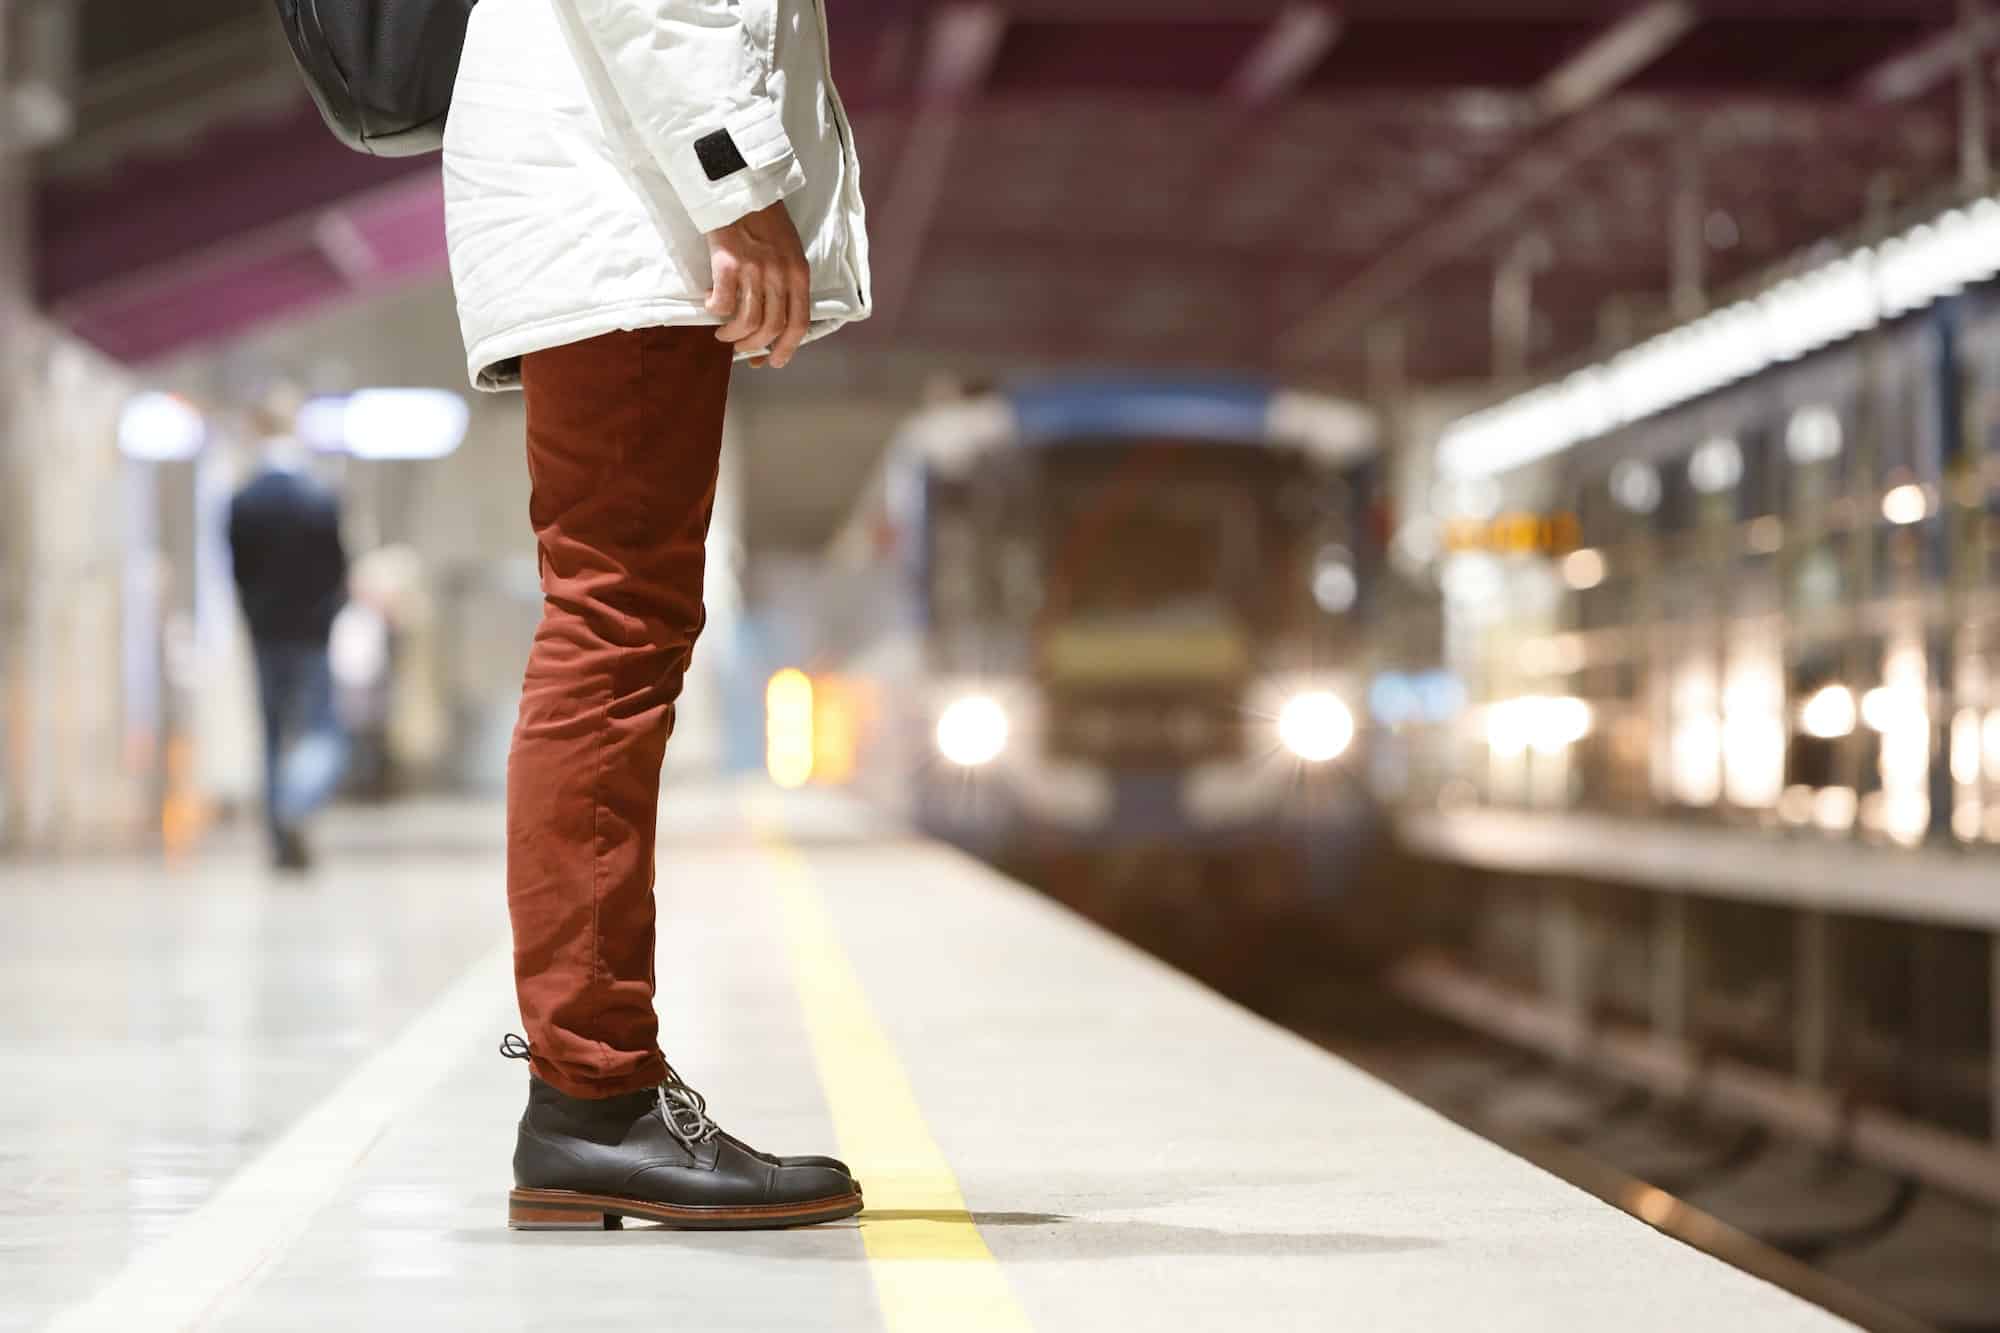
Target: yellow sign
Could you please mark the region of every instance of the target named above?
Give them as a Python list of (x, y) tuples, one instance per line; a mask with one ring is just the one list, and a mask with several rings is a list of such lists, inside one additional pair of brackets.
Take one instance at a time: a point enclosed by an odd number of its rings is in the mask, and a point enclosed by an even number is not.
[(1563, 555), (1578, 549), (1581, 544), (1580, 524), (1574, 514), (1564, 512), (1548, 515), (1519, 512), (1500, 515), (1492, 519), (1455, 519), (1446, 525), (1444, 547), (1450, 553), (1478, 552), (1509, 555)]

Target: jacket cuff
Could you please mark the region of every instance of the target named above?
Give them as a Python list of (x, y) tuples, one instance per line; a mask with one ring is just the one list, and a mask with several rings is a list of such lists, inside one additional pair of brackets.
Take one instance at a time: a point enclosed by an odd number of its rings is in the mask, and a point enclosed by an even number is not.
[(690, 208), (689, 214), (697, 229), (705, 234), (726, 227), (747, 215), (775, 204), (804, 186), (806, 181), (803, 169), (794, 159), (783, 170), (745, 171), (720, 184), (706, 200)]
[(697, 229), (705, 233), (727, 226), (749, 213), (771, 206), (803, 186), (806, 178), (774, 104), (762, 102), (725, 119), (719, 127), (698, 135), (674, 150), (681, 157), (679, 178), (692, 186), (683, 193), (693, 196), (683, 200)]

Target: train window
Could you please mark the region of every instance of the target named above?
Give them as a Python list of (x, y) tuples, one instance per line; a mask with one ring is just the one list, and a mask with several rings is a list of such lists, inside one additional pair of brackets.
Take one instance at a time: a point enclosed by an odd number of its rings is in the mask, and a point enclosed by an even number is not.
[(1733, 436), (1717, 435), (1704, 440), (1690, 455), (1686, 470), (1686, 481), (1692, 492), (1692, 507), (1698, 525), (1708, 529), (1728, 526), (1738, 518), (1737, 491), (1742, 482), (1745, 467), (1743, 449)]
[(1744, 454), (1736, 439), (1726, 436), (1714, 436), (1698, 446), (1690, 457), (1688, 465), (1688, 481), (1695, 491), (1703, 495), (1717, 495), (1731, 490), (1738, 486), (1744, 475)]
[(1810, 516), (1834, 499), (1845, 467), (1847, 424), (1835, 408), (1825, 405), (1810, 405), (1796, 410), (1788, 420), (1785, 435), (1785, 455), (1789, 466), (1784, 469), (1781, 502), (1787, 512), (1800, 517)]
[(1722, 796), (1723, 763), (1720, 684), (1714, 654), (1686, 641), (1680, 652), (1664, 664), (1667, 708), (1666, 764), (1667, 794), (1680, 805), (1699, 808), (1713, 806)]
[(1652, 515), (1662, 502), (1663, 485), (1659, 470), (1650, 463), (1637, 460), (1628, 460), (1617, 465), (1611, 472), (1608, 483), (1610, 494), (1619, 507), (1631, 514)]
[(1798, 409), (1791, 416), (1786, 429), (1786, 453), (1790, 462), (1800, 466), (1831, 461), (1840, 456), (1844, 447), (1844, 427), (1838, 412), (1826, 405), (1813, 405)]
[(1880, 684), (1862, 695), (1859, 712), (1866, 732), (1873, 737), (1872, 784), (1864, 780), (1863, 821), (1871, 830), (1885, 833), (1898, 842), (1912, 844), (1923, 840), (1930, 826), (1931, 793), (1933, 774), (1933, 726), (1929, 708), (1934, 677), (1924, 639), (1912, 635), (1886, 642), (1881, 649)]
[(1791, 670), (1790, 694), (1795, 702), (1794, 725), (1788, 745), (1786, 780), (1790, 785), (1809, 789), (1804, 800), (1809, 802), (1813, 791), (1833, 786), (1843, 778), (1839, 745), (1856, 730), (1859, 708), (1853, 691), (1841, 682), (1839, 655), (1829, 647), (1802, 648)]
[(1775, 808), (1783, 791), (1788, 733), (1784, 718), (1784, 683), (1780, 649), (1774, 641), (1743, 634), (1728, 649), (1722, 694), (1724, 791), (1731, 804), (1748, 811)]
[[(1914, 589), (1918, 581), (1940, 577), (1944, 566), (1945, 523), (1938, 515), (1926, 515), (1922, 507), (1926, 502), (1920, 489), (1912, 486), (1892, 490), (1884, 499), (1885, 519), (1872, 544), (1874, 577), (1878, 587)], [(1918, 507), (1911, 510), (1899, 510), (1896, 504), (1913, 491), (1916, 498), (1905, 503)]]

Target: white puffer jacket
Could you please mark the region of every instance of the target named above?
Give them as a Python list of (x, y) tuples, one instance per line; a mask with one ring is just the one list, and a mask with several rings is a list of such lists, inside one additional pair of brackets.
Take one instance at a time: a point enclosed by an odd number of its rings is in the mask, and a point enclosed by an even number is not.
[(869, 314), (870, 282), (858, 160), (829, 72), (823, 0), (483, 0), (474, 11), (445, 139), (444, 177), (451, 263), (473, 382), (486, 390), (518, 387), (521, 355), (626, 328), (718, 323), (703, 307), (710, 284), (706, 233), (783, 198), (800, 232), (812, 270), (812, 338)]

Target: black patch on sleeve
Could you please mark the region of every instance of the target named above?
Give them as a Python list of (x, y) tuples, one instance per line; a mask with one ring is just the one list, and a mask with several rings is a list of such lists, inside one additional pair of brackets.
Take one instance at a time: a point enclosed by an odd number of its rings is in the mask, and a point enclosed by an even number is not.
[(727, 130), (719, 130), (696, 141), (693, 146), (709, 181), (718, 181), (747, 168), (747, 164)]

